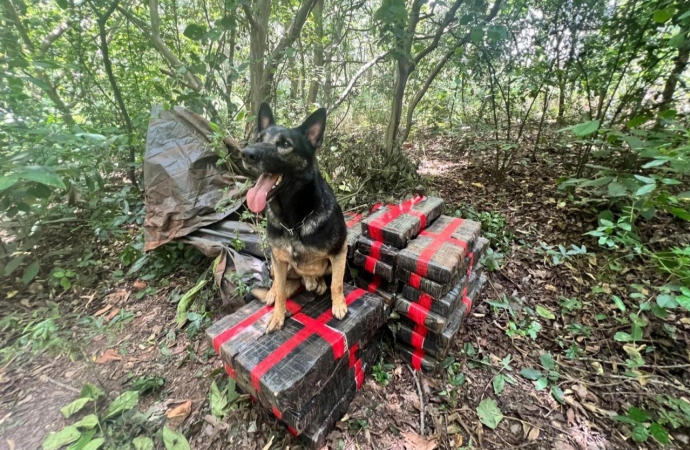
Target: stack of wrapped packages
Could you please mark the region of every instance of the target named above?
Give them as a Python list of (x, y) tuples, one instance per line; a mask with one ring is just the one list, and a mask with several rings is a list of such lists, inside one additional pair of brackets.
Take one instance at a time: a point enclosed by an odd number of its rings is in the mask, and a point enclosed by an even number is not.
[(352, 262), (358, 269), (357, 284), (364, 289), (377, 293), (392, 302), (393, 308), (400, 316), (397, 332), (397, 348), (400, 356), (411, 364), (414, 369), (433, 371), (439, 368), (472, 305), (485, 281), (479, 261), (488, 246), (488, 241), (480, 237), (481, 223), (442, 215), (444, 205), (442, 199), (431, 197), (414, 197), (398, 205), (383, 207), (361, 220), (361, 235), (356, 238), (356, 248), (352, 253)]
[(265, 407), (286, 424), (292, 434), (299, 437), (306, 447), (315, 449), (323, 447), (329, 433), (346, 412), (356, 392), (362, 385), (364, 377), (378, 358), (380, 330), (388, 319), (389, 309), (380, 297), (353, 286), (345, 285), (344, 291), (349, 314), (341, 321), (332, 317), (330, 292), (320, 296), (303, 291), (288, 299), (286, 320), (283, 328), (270, 334), (265, 333), (273, 308), (255, 299), (233, 314), (225, 317), (207, 329), (207, 338), (224, 363), (226, 371), (235, 381), (239, 388)]

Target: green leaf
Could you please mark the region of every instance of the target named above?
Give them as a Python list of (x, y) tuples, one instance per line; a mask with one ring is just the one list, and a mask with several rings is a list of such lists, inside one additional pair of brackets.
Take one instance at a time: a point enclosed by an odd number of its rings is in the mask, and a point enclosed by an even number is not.
[(165, 446), (167, 450), (191, 450), (188, 442), (186, 438), (182, 434), (171, 429), (164, 425), (163, 434), (163, 439)]
[(99, 398), (105, 394), (102, 389), (90, 383), (87, 383), (83, 385), (80, 395), (80, 397), (85, 398), (89, 398), (95, 400)]
[(43, 450), (56, 450), (66, 445), (76, 441), (80, 438), (81, 434), (75, 426), (67, 426), (58, 432), (49, 434), (42, 443)]
[(657, 423), (652, 423), (649, 429), (649, 431), (653, 438), (663, 445), (669, 444), (669, 433), (665, 430), (663, 426)]
[(555, 315), (548, 309), (540, 305), (537, 305), (536, 310), (537, 314), (544, 318), (548, 319), (553, 320), (555, 319)]
[(669, 161), (665, 159), (655, 159), (643, 165), (642, 168), (646, 169), (660, 166)]
[(481, 41), (482, 40), (484, 36), (484, 32), (483, 28), (479, 27), (476, 27), (471, 30), (470, 35), (471, 40), (476, 43)]
[(520, 375), (529, 380), (535, 381), (542, 377), (543, 375), (541, 371), (532, 369), (523, 369), (520, 371)]
[(192, 40), (199, 40), (203, 37), (206, 32), (206, 27), (200, 24), (190, 23), (185, 29), (183, 33), (186, 37)]
[(8, 176), (4, 176), (0, 177), (0, 191), (6, 190), (7, 189), (13, 186), (19, 179), (19, 177), (15, 175), (12, 175)]
[(77, 422), (73, 424), (74, 427), (87, 429), (91, 429), (97, 426), (99, 422), (98, 417), (94, 414), (89, 414)]
[(685, 34), (682, 30), (669, 39), (668, 43), (669, 47), (674, 48), (680, 48), (685, 40)]
[(102, 446), (106, 439), (102, 438), (98, 438), (91, 441), (83, 447), (83, 450), (96, 450)]
[(636, 442), (644, 442), (648, 439), (649, 435), (648, 430), (642, 425), (638, 425), (633, 428), (632, 433), (632, 439)]
[(144, 436), (140, 436), (132, 440), (133, 447), (134, 445), (135, 450), (154, 450), (154, 444), (151, 438)]
[(206, 284), (208, 280), (204, 279), (198, 281), (196, 285), (186, 293), (180, 300), (177, 306), (177, 326), (180, 327), (186, 322), (187, 318), (187, 311), (191, 304), (194, 297)]
[(65, 185), (58, 175), (39, 166), (34, 166), (30, 167), (25, 167), (22, 172), (18, 174), (19, 178), (21, 179), (33, 181), (49, 186), (56, 187), (62, 189), (66, 189)]
[(689, 17), (690, 17), (690, 11), (688, 11), (679, 16), (678, 20), (683, 20)]
[(556, 364), (554, 360), (552, 355), (549, 353), (545, 353), (540, 356), (540, 362), (543, 367), (548, 370), (553, 370), (556, 368)]
[(47, 84), (41, 80), (38, 79), (30, 76), (28, 76), (24, 78), (26, 79), (33, 84), (41, 89), (45, 91), (51, 91), (51, 87)]
[(226, 391), (221, 392), (214, 381), (212, 384), (209, 392), (211, 409), (213, 416), (217, 418), (223, 418), (226, 414), (226, 409), (228, 405), (228, 400), (226, 394), (225, 396)]
[(668, 313), (666, 309), (662, 308), (655, 304), (652, 304), (651, 307), (652, 313), (657, 317), (661, 319), (665, 319), (668, 317)]
[(665, 9), (661, 10), (654, 11), (653, 18), (657, 23), (662, 24), (666, 22), (672, 17), (673, 13), (673, 12), (668, 9)]
[(647, 184), (641, 187), (636, 191), (635, 195), (637, 196), (641, 196), (650, 193), (656, 189), (656, 185), (655, 183), (653, 184)]
[(561, 388), (555, 385), (554, 384), (551, 388), (551, 393), (554, 398), (559, 402), (561, 403), (565, 403), (564, 394), (564, 393)]
[(476, 410), (480, 420), (483, 424), (492, 429), (495, 429), (499, 424), (503, 418), (503, 414), (498, 407), (495, 400), (491, 398), (485, 398), (478, 406)]
[(65, 418), (68, 418), (74, 414), (82, 409), (87, 403), (92, 400), (89, 398), (80, 398), (60, 409), (60, 411)]
[(138, 392), (134, 391), (126, 391), (113, 400), (113, 401), (109, 406), (108, 411), (104, 419), (108, 419), (112, 417), (123, 413), (130, 410), (137, 404), (138, 400)]
[(642, 339), (643, 335), (643, 330), (641, 326), (637, 323), (632, 324), (632, 335), (631, 337), (633, 341), (638, 341)]
[(40, 266), (38, 261), (34, 261), (25, 269), (22, 277), (22, 281), (24, 284), (28, 284), (35, 278), (39, 271)]
[(503, 374), (499, 374), (494, 377), (492, 382), (494, 391), (496, 395), (500, 395), (503, 390), (505, 387), (505, 378)]
[(25, 255), (18, 255), (11, 260), (5, 265), (4, 270), (4, 275), (7, 276), (11, 275), (17, 268), (23, 262)]
[(627, 189), (621, 184), (617, 182), (611, 182), (608, 186), (608, 192), (609, 196), (614, 197), (618, 197), (627, 195)]
[(615, 304), (618, 308), (620, 311), (624, 312), (626, 311), (626, 307), (624, 303), (618, 296), (614, 295), (613, 294), (612, 298)]
[(597, 178), (592, 180), (588, 180), (579, 184), (580, 187), (601, 186), (610, 182), (613, 181), (614, 178), (610, 176), (605, 176), (603, 177)]
[(651, 419), (650, 415), (648, 414), (644, 411), (638, 408), (634, 407), (630, 407), (628, 411), (628, 417), (637, 422), (640, 423), (647, 421)]
[(672, 309), (677, 308), (678, 304), (672, 295), (666, 294), (661, 294), (656, 297), (656, 302), (659, 307), (667, 309)]
[(675, 299), (677, 303), (688, 311), (690, 311), (690, 296), (677, 296)]
[(599, 124), (599, 120), (595, 120), (581, 123), (572, 127), (573, 134), (578, 137), (583, 137), (591, 134), (597, 131)]
[(97, 431), (96, 429), (92, 429), (82, 433), (81, 437), (75, 442), (68, 447), (67, 450), (83, 450), (89, 442), (90, 442)]
[(646, 184), (653, 184), (656, 182), (655, 179), (652, 178), (639, 175), (634, 175), (635, 178), (640, 181)]
[(619, 342), (628, 342), (632, 341), (632, 337), (629, 333), (623, 332), (616, 332), (613, 339)]
[(542, 377), (537, 380), (535, 384), (535, 389), (538, 391), (540, 391), (544, 389), (548, 386), (548, 379), (544, 377)]

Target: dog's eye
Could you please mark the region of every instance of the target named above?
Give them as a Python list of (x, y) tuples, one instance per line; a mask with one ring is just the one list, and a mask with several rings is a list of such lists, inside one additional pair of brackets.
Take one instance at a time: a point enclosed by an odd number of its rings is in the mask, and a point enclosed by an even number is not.
[(290, 143), (286, 140), (281, 140), (278, 145), (282, 148), (286, 148), (290, 147)]

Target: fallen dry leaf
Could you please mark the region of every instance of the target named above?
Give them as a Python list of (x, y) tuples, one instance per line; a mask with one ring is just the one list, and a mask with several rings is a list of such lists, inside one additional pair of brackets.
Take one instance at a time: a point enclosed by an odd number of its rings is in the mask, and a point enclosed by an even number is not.
[(92, 315), (95, 317), (102, 315), (108, 311), (113, 307), (111, 306), (113, 305), (109, 304), (99, 310), (95, 313)]
[(191, 400), (188, 400), (183, 403), (172, 409), (167, 412), (166, 415), (168, 422), (167, 422), (170, 427), (174, 429), (181, 425), (187, 417), (191, 414), (192, 402)]
[(115, 349), (107, 349), (95, 362), (98, 364), (104, 364), (110, 361), (120, 361), (123, 359), (121, 355), (119, 355)]
[(538, 439), (540, 433), (540, 429), (535, 427), (533, 427), (529, 432), (527, 436), (528, 441), (534, 441), (537, 439)]
[(402, 435), (406, 441), (406, 447), (410, 450), (432, 450), (436, 448), (437, 444), (436, 440), (429, 440), (413, 432), (402, 433)]
[(133, 288), (138, 290), (142, 290), (146, 288), (147, 286), (147, 284), (145, 282), (138, 280), (133, 283)]
[(269, 440), (265, 446), (264, 446), (262, 450), (269, 450), (271, 446), (273, 443), (275, 435), (271, 435), (270, 439)]
[(13, 440), (9, 439), (6, 440), (6, 441), (8, 445), (9, 449), (10, 450), (15, 450), (15, 444)]
[(120, 308), (115, 308), (110, 312), (106, 318), (107, 323), (108, 322), (112, 320), (120, 311)]

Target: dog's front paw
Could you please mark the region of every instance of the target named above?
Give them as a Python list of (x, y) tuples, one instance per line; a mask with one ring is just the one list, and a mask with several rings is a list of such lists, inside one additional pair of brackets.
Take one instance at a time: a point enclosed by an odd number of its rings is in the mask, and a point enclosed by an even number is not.
[(274, 309), (269, 322), (266, 329), (266, 334), (272, 333), (274, 331), (282, 329), (285, 319), (285, 312)]
[(341, 295), (337, 297), (333, 296), (332, 299), (332, 313), (334, 317), (340, 320), (344, 318), (347, 314), (348, 310), (347, 305), (345, 302), (344, 296)]
[(264, 298), (263, 297), (263, 302), (270, 306), (274, 304), (275, 303), (276, 295), (276, 290), (272, 287), (266, 294)]

